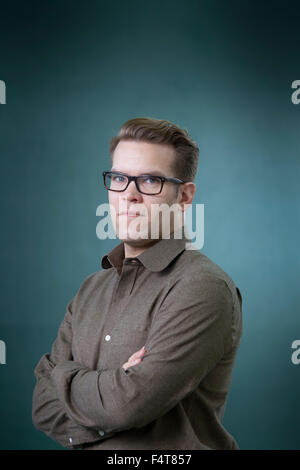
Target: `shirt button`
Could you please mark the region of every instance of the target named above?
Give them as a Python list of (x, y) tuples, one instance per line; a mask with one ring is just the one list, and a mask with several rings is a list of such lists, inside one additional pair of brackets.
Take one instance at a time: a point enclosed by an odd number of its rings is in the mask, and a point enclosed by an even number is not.
[(105, 338), (106, 341), (110, 341), (111, 337), (110, 335), (106, 335)]
[(69, 442), (72, 443), (72, 437), (69, 437)]
[(104, 436), (105, 432), (103, 430), (99, 430), (98, 432), (100, 436)]

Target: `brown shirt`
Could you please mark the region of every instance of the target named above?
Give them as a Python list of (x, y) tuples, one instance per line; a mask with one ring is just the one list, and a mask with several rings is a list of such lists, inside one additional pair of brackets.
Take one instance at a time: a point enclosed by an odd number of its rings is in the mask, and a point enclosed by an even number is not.
[[(186, 249), (186, 239), (160, 239), (136, 258), (124, 258), (124, 243), (122, 242), (102, 258), (102, 269), (87, 277), (69, 304), (50, 352), (42, 356), (34, 371), (37, 380), (33, 395), (32, 419), (35, 426), (64, 447), (94, 449), (151, 449), (185, 450), (218, 449), (239, 449), (237, 442), (222, 424), (234, 364), (242, 333), (242, 297), (232, 279), (216, 264), (198, 250)], [(125, 370), (121, 366), (143, 345), (147, 349), (140, 363)]]

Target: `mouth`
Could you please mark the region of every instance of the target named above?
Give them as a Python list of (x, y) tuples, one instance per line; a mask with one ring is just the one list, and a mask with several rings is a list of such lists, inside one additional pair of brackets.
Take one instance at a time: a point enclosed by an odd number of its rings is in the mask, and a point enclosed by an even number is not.
[(139, 212), (135, 213), (121, 212), (123, 213), (119, 213), (119, 216), (125, 216), (135, 218), (133, 217), (137, 217), (141, 214)]

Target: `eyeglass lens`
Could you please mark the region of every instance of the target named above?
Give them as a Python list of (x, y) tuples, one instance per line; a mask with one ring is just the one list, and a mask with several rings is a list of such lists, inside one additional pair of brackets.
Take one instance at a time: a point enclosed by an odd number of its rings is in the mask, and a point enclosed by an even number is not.
[[(160, 191), (162, 183), (160, 179), (155, 177), (149, 176), (141, 176), (137, 178), (137, 183), (140, 190), (145, 193), (150, 194), (158, 193)], [(109, 189), (117, 191), (121, 191), (125, 189), (128, 183), (128, 177), (124, 175), (111, 173), (107, 173), (105, 177), (105, 184)]]

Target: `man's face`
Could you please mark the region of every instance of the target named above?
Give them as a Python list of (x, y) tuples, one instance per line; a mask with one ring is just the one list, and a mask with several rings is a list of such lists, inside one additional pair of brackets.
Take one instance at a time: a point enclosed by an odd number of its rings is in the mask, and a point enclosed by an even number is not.
[[(114, 228), (119, 239), (134, 246), (147, 243), (147, 239), (151, 239), (151, 224), (158, 224), (160, 237), (162, 227), (157, 205), (166, 204), (169, 206), (175, 203), (179, 203), (181, 198), (181, 188), (176, 188), (176, 183), (166, 182), (165, 181), (161, 192), (155, 195), (148, 195), (140, 193), (137, 189), (134, 181), (131, 181), (126, 190), (121, 192), (108, 191), (109, 195), (109, 203), (115, 208), (116, 220), (113, 220)], [(110, 171), (118, 171), (131, 176), (146, 175), (173, 177), (178, 177), (174, 173), (173, 169), (174, 165), (175, 151), (172, 146), (161, 144), (154, 144), (146, 142), (126, 141), (120, 141), (114, 152), (113, 159), (113, 165)], [(135, 211), (139, 212), (138, 217), (131, 217), (129, 214)], [(137, 229), (137, 221), (143, 221), (143, 225)], [(146, 234), (144, 237), (136, 237), (139, 232)], [(172, 232), (173, 217), (171, 213), (171, 223), (170, 227)], [(123, 214), (128, 211), (129, 215)], [(181, 221), (183, 214), (181, 210)], [(144, 210), (141, 212), (141, 206)]]

